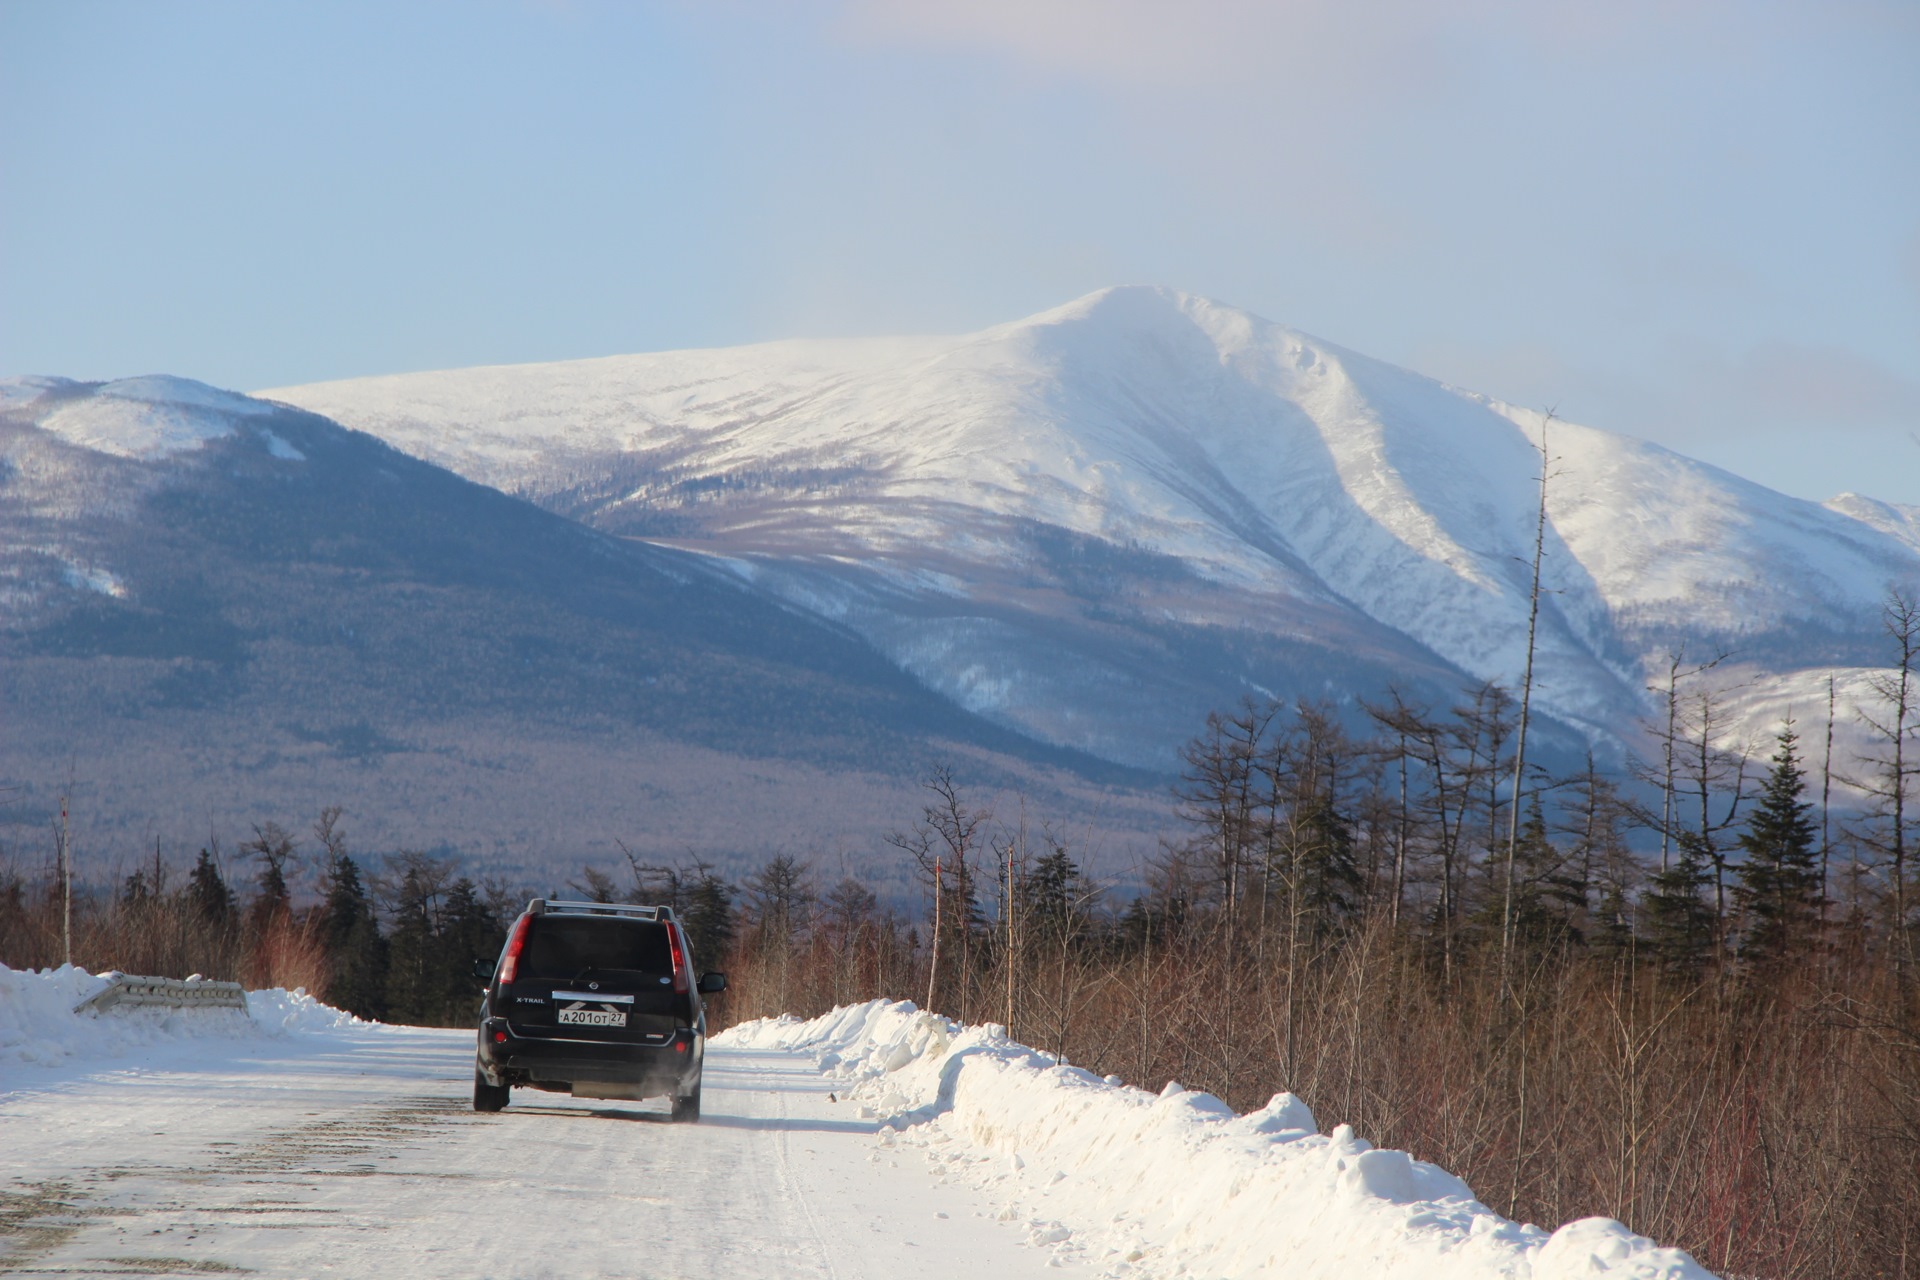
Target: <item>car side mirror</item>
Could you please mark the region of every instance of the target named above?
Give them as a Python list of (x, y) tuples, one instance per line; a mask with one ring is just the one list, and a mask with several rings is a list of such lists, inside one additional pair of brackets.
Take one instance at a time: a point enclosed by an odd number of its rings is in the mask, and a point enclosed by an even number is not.
[(698, 992), (704, 995), (715, 994), (724, 991), (727, 987), (727, 976), (722, 972), (708, 972), (700, 975), (697, 985)]
[(494, 972), (494, 961), (482, 959), (476, 959), (472, 966), (472, 977), (490, 983)]

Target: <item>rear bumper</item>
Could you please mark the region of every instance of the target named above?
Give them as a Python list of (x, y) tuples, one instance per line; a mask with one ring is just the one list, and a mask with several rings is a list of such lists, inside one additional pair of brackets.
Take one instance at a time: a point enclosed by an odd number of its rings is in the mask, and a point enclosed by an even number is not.
[(518, 1036), (504, 1018), (487, 1017), (479, 1024), (477, 1066), (491, 1085), (525, 1085), (563, 1089), (575, 1085), (609, 1086), (635, 1097), (686, 1096), (699, 1082), (705, 1039), (690, 1027), (678, 1030), (672, 1039), (661, 1045), (630, 1045)]

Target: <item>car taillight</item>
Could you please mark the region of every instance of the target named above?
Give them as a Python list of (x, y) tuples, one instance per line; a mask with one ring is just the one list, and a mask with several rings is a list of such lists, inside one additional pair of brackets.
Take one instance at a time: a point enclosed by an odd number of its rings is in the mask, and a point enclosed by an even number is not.
[(677, 924), (669, 924), (669, 936), (673, 969), (673, 991), (685, 994), (689, 989), (688, 969), (685, 950), (681, 939), (680, 930)]
[(518, 961), (521, 954), (532, 917), (524, 914), (517, 921), (509, 938), (500, 966), (498, 980), (501, 985), (511, 984), (515, 979)]

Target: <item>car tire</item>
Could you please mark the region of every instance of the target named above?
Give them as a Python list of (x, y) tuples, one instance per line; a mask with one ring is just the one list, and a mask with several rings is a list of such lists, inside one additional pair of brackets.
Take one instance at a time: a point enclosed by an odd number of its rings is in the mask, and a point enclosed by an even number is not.
[(473, 1098), (473, 1107), (476, 1112), (499, 1112), (509, 1103), (510, 1089), (507, 1085), (490, 1085), (477, 1066), (475, 1072)]
[(672, 1123), (688, 1123), (697, 1122), (700, 1116), (701, 1098), (700, 1086), (696, 1083), (693, 1090), (689, 1095), (672, 1097), (670, 1118)]

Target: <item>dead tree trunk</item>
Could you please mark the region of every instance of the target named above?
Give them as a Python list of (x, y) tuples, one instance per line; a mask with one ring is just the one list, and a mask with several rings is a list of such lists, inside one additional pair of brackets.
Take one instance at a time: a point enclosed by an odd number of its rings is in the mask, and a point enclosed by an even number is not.
[(1504, 993), (1510, 982), (1510, 967), (1513, 942), (1515, 871), (1520, 821), (1541, 588), (1541, 574), (1547, 518), (1547, 498), (1550, 469), (1547, 430), (1554, 415), (1550, 410), (1542, 422), (1539, 446), (1541, 458), (1535, 544), (1533, 554), (1526, 653), (1521, 693), (1508, 837), (1504, 873), (1501, 955), (1501, 984)]

